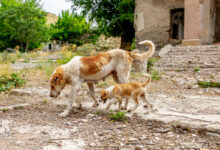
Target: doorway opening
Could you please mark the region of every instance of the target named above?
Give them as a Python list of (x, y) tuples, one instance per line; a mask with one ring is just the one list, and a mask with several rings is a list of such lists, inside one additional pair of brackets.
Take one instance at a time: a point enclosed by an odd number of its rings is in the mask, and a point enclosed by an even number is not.
[(170, 10), (170, 38), (173, 39), (182, 40), (184, 37), (184, 8), (180, 8), (178, 9), (174, 9)]

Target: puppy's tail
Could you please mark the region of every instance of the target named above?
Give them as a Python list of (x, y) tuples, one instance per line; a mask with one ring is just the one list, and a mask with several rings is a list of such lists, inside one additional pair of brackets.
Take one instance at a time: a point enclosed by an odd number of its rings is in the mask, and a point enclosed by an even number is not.
[(143, 88), (144, 87), (149, 84), (151, 80), (151, 76), (149, 74), (145, 74), (143, 75), (149, 79), (144, 83), (142, 83)]
[(142, 54), (138, 53), (135, 51), (133, 51), (129, 53), (131, 57), (135, 60), (142, 60), (150, 58), (154, 53), (155, 51), (155, 46), (153, 42), (148, 40), (146, 40), (138, 43), (141, 45), (147, 45), (149, 48), (150, 49), (146, 52)]

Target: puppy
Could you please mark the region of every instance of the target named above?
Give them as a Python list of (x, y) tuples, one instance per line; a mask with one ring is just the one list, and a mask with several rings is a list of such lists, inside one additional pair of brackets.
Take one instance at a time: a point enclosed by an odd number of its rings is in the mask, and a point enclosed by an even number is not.
[[(103, 89), (100, 94), (101, 96), (101, 100), (104, 104), (107, 100), (108, 99), (112, 99), (107, 106), (106, 109), (109, 109), (112, 104), (119, 104), (118, 111), (122, 110), (120, 109), (127, 110), (127, 107), (129, 99), (133, 99), (135, 103), (135, 106), (129, 109), (128, 111), (135, 111), (139, 105), (139, 103), (138, 98), (141, 97), (141, 98), (146, 104), (143, 106), (146, 107), (152, 108), (152, 104), (147, 100), (145, 92), (145, 87), (150, 83), (151, 79), (150, 75), (146, 74), (143, 76), (145, 76), (149, 79), (144, 83), (136, 82), (132, 82), (121, 84), (117, 84), (106, 89)], [(121, 108), (122, 100), (124, 98), (126, 98), (125, 106)]]

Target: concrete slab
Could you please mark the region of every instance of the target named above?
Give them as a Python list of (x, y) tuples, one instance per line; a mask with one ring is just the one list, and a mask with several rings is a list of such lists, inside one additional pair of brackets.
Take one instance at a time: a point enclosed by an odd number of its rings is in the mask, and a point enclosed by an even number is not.
[[(152, 120), (161, 121), (165, 123), (172, 123), (170, 124), (186, 127), (192, 129), (206, 130), (211, 132), (220, 133), (220, 98), (216, 96), (208, 96), (190, 95), (186, 95), (178, 97), (170, 96), (163, 93), (155, 93), (151, 94), (148, 94), (149, 100), (153, 105), (153, 110), (148, 113), (147, 109), (143, 107), (143, 103), (140, 99), (140, 105), (135, 112), (127, 113), (127, 117), (131, 117), (134, 113), (140, 117), (145, 120)], [(86, 93), (88, 92), (81, 90), (79, 96), (77, 99), (82, 101), (82, 107), (96, 111), (107, 111), (105, 110), (108, 100), (105, 105), (101, 103), (97, 108), (92, 108), (93, 101), (91, 97)], [(65, 89), (62, 95), (56, 99), (52, 99), (52, 102), (57, 105), (65, 105), (68, 100), (68, 89)], [(36, 94), (49, 98), (49, 93), (48, 89), (39, 88), (35, 88), (31, 94), (34, 95)], [(130, 100), (128, 107), (129, 108), (134, 106), (134, 102)], [(116, 110), (119, 105), (112, 105), (111, 109)], [(28, 90), (23, 89), (24, 93)], [(44, 92), (36, 92), (39, 90)], [(75, 103), (72, 105), (77, 106)], [(124, 101), (123, 104), (124, 106)]]

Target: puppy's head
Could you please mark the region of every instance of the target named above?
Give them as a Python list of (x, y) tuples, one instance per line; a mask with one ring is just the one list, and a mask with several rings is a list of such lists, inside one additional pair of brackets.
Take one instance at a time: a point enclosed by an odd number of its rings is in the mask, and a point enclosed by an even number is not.
[(109, 100), (109, 92), (106, 90), (105, 89), (101, 90), (101, 94), (100, 92), (101, 98), (101, 100), (104, 104), (107, 100), (108, 98)]
[(62, 91), (66, 84), (66, 81), (64, 79), (64, 71), (60, 66), (59, 69), (58, 67), (54, 73), (53, 73), (51, 78), (50, 81), (50, 97), (55, 97), (59, 96), (61, 91)]

